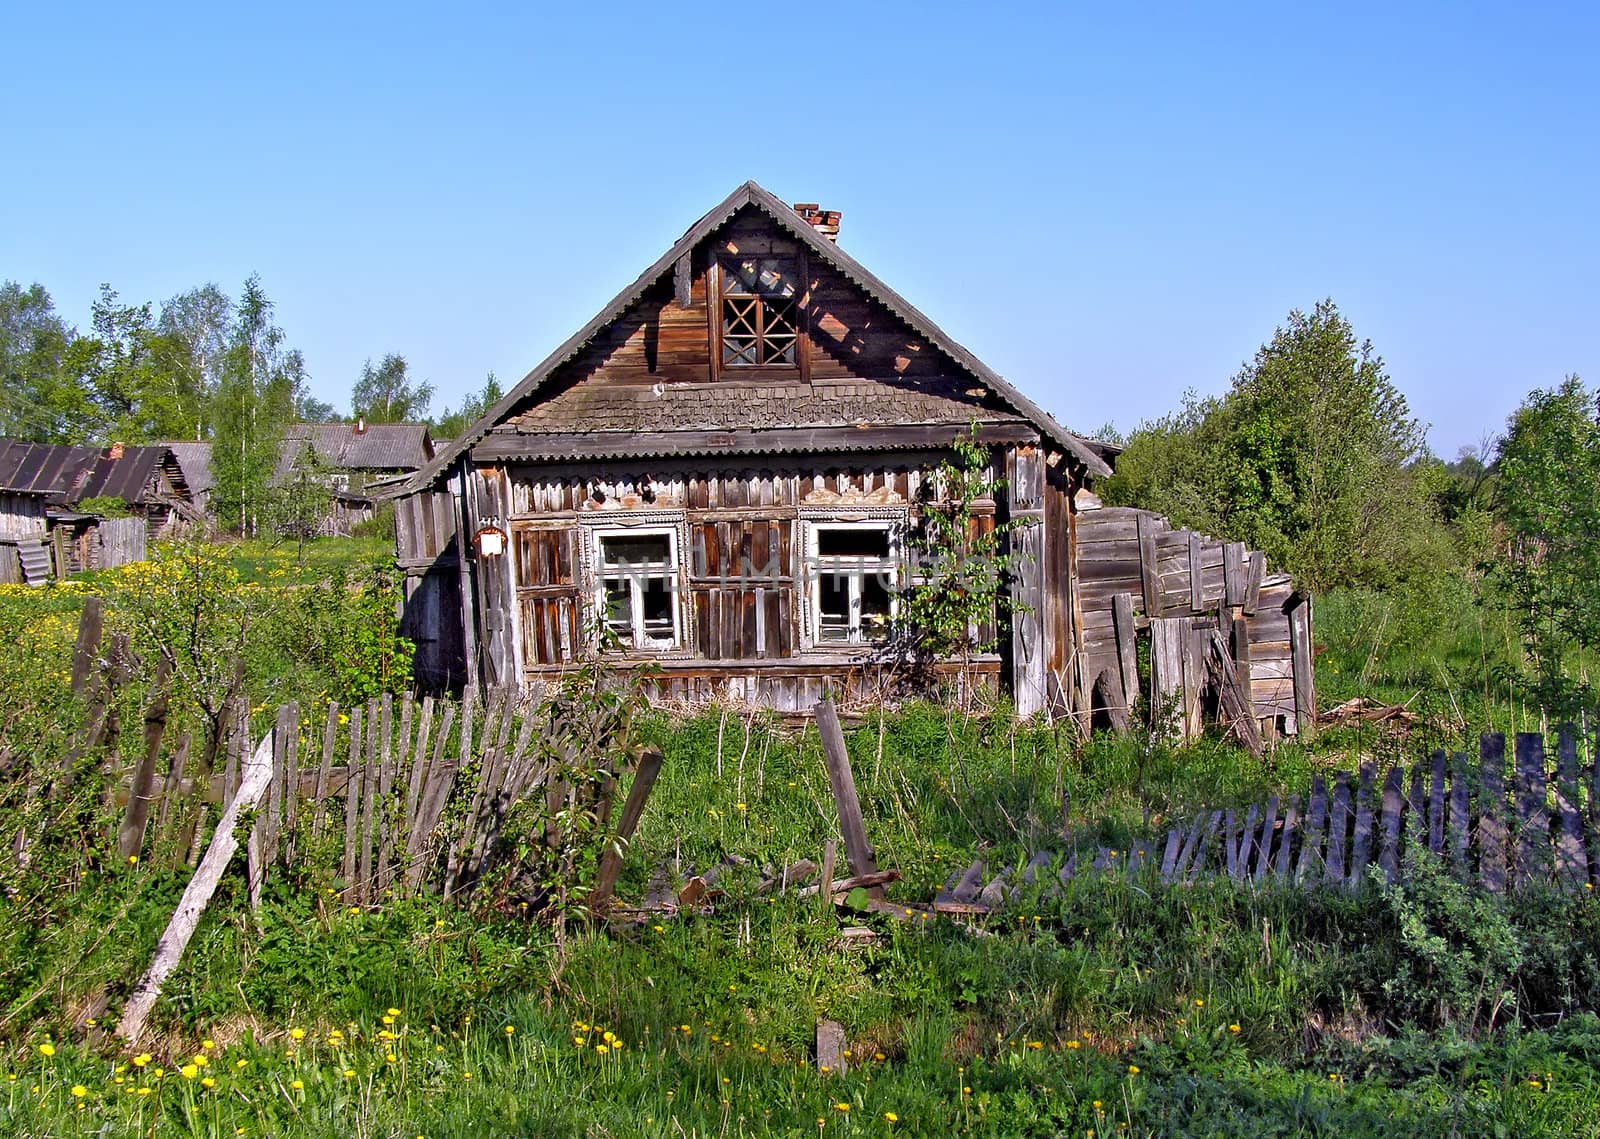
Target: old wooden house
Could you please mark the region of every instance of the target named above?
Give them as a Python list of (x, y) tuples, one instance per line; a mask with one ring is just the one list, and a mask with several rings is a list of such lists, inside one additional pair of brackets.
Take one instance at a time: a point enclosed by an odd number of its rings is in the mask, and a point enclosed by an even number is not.
[(306, 423), (290, 425), (281, 444), (273, 481), (280, 485), (296, 477), (314, 464), (318, 478), (326, 478), (331, 494), (331, 502), (319, 528), (321, 534), (349, 536), (355, 526), (376, 516), (377, 496), (368, 488), (417, 471), (434, 458), (435, 450), (427, 425), (403, 423), (374, 424), (358, 419), (349, 423)]
[[(605, 646), (618, 666), (649, 660), (661, 695), (690, 702), (722, 697), (789, 710), (808, 710), (829, 685), (847, 699), (876, 700), (899, 671), (889, 639), (913, 573), (907, 538), (947, 485), (937, 474), (959, 436), (976, 435), (1000, 490), (976, 503), (974, 528), (1001, 528), (1012, 563), (1009, 618), (992, 616), (994, 651), (938, 662), (933, 671), (971, 685), (1008, 690), (1022, 716), (1048, 711), (1120, 723), (1143, 691), (1187, 697), (1182, 719), (1242, 697), (1259, 727), (1293, 732), (1310, 711), (1309, 663), (1298, 691), (1291, 635), (1305, 600), (1248, 551), (1173, 529), (1141, 512), (1096, 511), (1088, 486), (1109, 472), (1111, 449), (1072, 434), (837, 245), (839, 214), (788, 204), (748, 182), (694, 224), (672, 247), (397, 492), (397, 555), (406, 577), (405, 631), (418, 642), (417, 676), (430, 686), (540, 685)], [(1139, 672), (1138, 637), (1160, 645), (1156, 677)], [(1273, 669), (1250, 672), (1270, 651)], [(1211, 660), (1220, 642), (1228, 667)]]

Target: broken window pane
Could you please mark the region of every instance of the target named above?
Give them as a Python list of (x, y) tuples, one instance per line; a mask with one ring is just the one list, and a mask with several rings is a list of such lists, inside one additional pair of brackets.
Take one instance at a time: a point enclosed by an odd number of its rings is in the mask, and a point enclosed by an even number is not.
[(827, 575), (819, 580), (819, 639), (829, 641), (846, 641), (850, 639), (850, 603), (849, 578), (845, 576)]
[(855, 528), (819, 526), (817, 530), (817, 552), (820, 557), (866, 557), (885, 560), (890, 554), (888, 527)]

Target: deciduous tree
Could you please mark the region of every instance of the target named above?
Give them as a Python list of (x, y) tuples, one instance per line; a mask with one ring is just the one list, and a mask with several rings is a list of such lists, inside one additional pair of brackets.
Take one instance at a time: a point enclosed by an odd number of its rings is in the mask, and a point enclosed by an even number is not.
[(399, 354), (389, 353), (374, 367), (370, 359), (364, 363), (361, 375), (352, 389), (352, 414), (373, 423), (392, 423), (417, 421), (425, 416), (434, 391), (433, 386), (425, 382), (416, 383), (409, 378), (407, 361)]

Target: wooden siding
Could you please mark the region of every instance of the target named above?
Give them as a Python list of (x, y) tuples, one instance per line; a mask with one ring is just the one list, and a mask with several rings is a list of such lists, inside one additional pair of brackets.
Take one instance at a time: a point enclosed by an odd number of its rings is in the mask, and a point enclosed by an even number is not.
[[(1286, 575), (1267, 572), (1264, 556), (1238, 543), (1228, 543), (1185, 529), (1175, 529), (1162, 517), (1126, 507), (1084, 511), (1075, 517), (1078, 614), (1081, 625), (1080, 707), (1092, 708), (1097, 684), (1107, 699), (1125, 710), (1150, 694), (1127, 691), (1134, 649), (1129, 636), (1148, 629), (1151, 620), (1210, 616), (1229, 634), (1238, 677), (1253, 703), (1256, 718), (1266, 728), (1293, 735), (1315, 723), (1309, 644), (1308, 602)], [(1119, 631), (1116, 599), (1127, 598), (1129, 620)], [(1300, 661), (1295, 659), (1295, 641), (1306, 642)], [(1187, 718), (1192, 731), (1194, 707), (1188, 707)]]
[[(684, 459), (653, 464), (480, 468), (467, 481), (486, 499), (475, 506), (480, 519), (499, 518), (510, 534), (509, 559), (475, 558), (470, 562), (478, 604), (496, 596), (502, 576), (514, 601), (497, 617), (475, 615), (485, 658), (491, 650), (503, 654), (491, 666), (496, 674), (520, 673), (525, 684), (551, 679), (582, 660), (593, 618), (592, 581), (585, 579), (583, 546), (585, 526), (667, 526), (679, 535), (678, 583), (685, 643), (662, 654), (622, 653), (616, 663), (650, 659), (660, 666), (662, 694), (685, 699), (710, 689), (784, 708), (820, 694), (821, 677), (834, 676), (854, 692), (886, 681), (873, 645), (805, 647), (802, 530), (803, 521), (909, 520), (915, 506), (930, 493), (940, 455), (927, 455), (817, 458), (818, 470), (802, 470), (795, 459), (769, 467), (739, 465), (711, 471)], [(403, 506), (396, 521), (407, 524), (401, 545), (415, 562), (433, 531), (416, 521), (428, 506)], [(970, 679), (989, 686), (1000, 670), (998, 656), (976, 661)], [(494, 624), (515, 629), (515, 643), (499, 650), (487, 648)], [(994, 528), (996, 504), (980, 502), (974, 524), (980, 531)], [(496, 488), (503, 488), (507, 510), (497, 514)], [(982, 628), (995, 634), (992, 618)]]
[(46, 531), (44, 496), (36, 494), (28, 494), (0, 491), (0, 539), (14, 541), (20, 539), (43, 538)]

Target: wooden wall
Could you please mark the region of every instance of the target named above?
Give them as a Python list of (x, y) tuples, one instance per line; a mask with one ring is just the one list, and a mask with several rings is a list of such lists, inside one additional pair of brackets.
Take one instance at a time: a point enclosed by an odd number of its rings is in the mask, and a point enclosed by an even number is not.
[[(593, 606), (583, 567), (583, 525), (672, 525), (679, 535), (686, 645), (676, 652), (619, 655), (618, 664), (650, 659), (662, 670), (655, 685), (667, 698), (697, 700), (720, 694), (796, 711), (816, 702), (829, 676), (863, 700), (889, 679), (874, 646), (803, 644), (802, 520), (910, 519), (916, 505), (932, 493), (939, 454), (898, 455), (817, 457), (815, 468), (802, 469), (796, 456), (765, 464), (735, 461), (716, 469), (703, 462), (672, 460), (559, 467), (480, 467), (466, 476), (474, 501), (465, 512), (471, 530), (488, 523), (505, 528), (510, 538), (507, 558), (473, 558), (471, 578), (480, 610), (501, 604), (502, 613), (476, 612), (477, 657), (492, 674), (537, 683), (554, 679), (584, 659)], [(417, 521), (428, 505), (405, 505), (396, 520), (413, 560), (425, 555), (431, 530)], [(993, 689), (1001, 669), (999, 653), (975, 661), (970, 679)], [(983, 532), (995, 527), (996, 503), (980, 502), (974, 526)], [(496, 626), (511, 631), (497, 650)], [(991, 618), (983, 632), (992, 638), (998, 632)]]
[(1264, 555), (1239, 543), (1226, 543), (1187, 529), (1175, 529), (1159, 515), (1130, 508), (1105, 508), (1082, 511), (1074, 517), (1077, 581), (1075, 586), (1079, 623), (1078, 703), (1085, 710), (1101, 704), (1114, 719), (1150, 697), (1131, 665), (1139, 636), (1147, 636), (1152, 619), (1207, 618), (1227, 633), (1240, 683), (1245, 686), (1263, 730), (1293, 735), (1314, 724), (1315, 701), (1311, 662), (1309, 598), (1296, 590), (1287, 575), (1268, 572)]
[(0, 491), (0, 539), (12, 540), (44, 537), (46, 530), (46, 515), (44, 499), (41, 495)]

